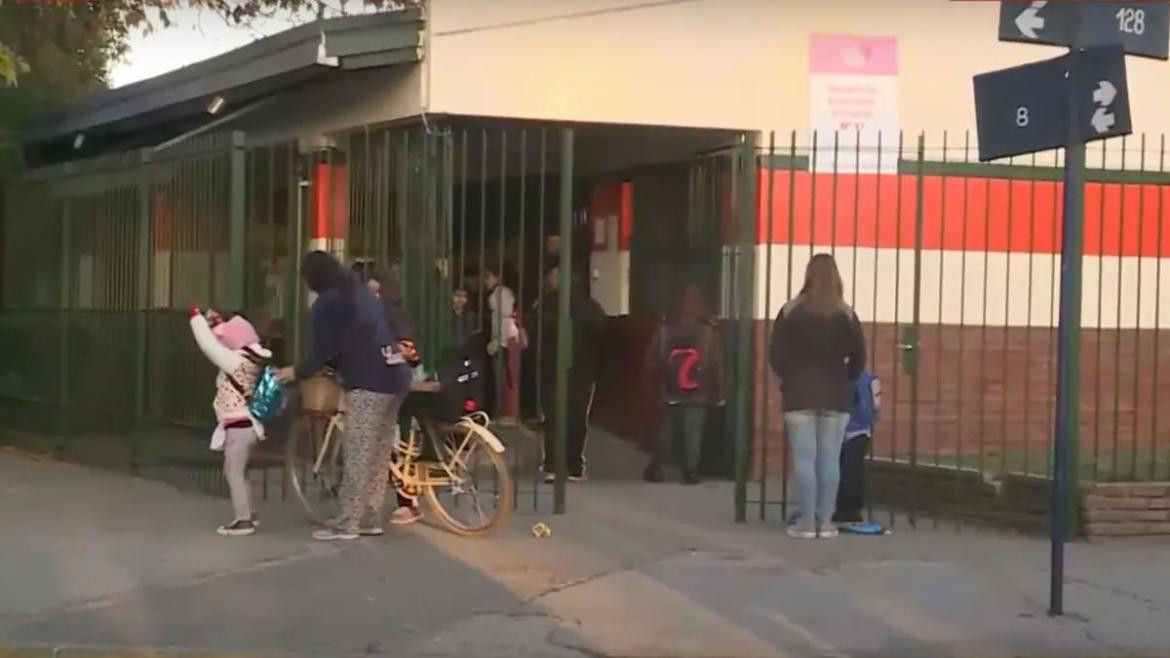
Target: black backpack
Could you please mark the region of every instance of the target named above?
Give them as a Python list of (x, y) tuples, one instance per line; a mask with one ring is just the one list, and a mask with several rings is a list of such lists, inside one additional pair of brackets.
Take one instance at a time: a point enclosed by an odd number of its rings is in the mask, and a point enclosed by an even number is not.
[(711, 347), (713, 329), (702, 323), (687, 327), (676, 325), (671, 327), (663, 326), (660, 330), (660, 360), (662, 367), (664, 391), (670, 401), (684, 401), (702, 398), (704, 394), (708, 353)]
[(446, 422), (454, 422), (464, 415), (484, 409), (483, 357), (474, 347), (476, 341), (468, 340), (463, 346), (447, 350), (440, 361), (437, 374), (441, 387), (440, 419)]

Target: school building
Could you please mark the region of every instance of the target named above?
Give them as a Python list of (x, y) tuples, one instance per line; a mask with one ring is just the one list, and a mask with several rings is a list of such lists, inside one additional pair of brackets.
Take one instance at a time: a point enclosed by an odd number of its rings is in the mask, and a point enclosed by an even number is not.
[[(613, 318), (615, 365), (603, 375), (595, 420), (625, 438), (647, 444), (655, 422), (634, 375), (654, 324), (686, 282), (702, 284), (723, 324), (742, 404), (732, 404), (725, 459), (757, 477), (782, 470), (779, 394), (763, 363), (769, 320), (799, 287), (804, 263), (816, 251), (834, 252), (850, 299), (867, 328), (874, 366), (884, 383), (886, 409), (874, 457), (977, 471), (988, 476), (1050, 473), (1061, 210), (1060, 153), (978, 164), (972, 75), (1061, 54), (1060, 49), (997, 42), (999, 3), (932, 0), (494, 0), (429, 0), (423, 9), (315, 22), (154, 79), (95, 95), (36, 128), (27, 145), (37, 166), (9, 190), (5, 224), (3, 331), (31, 347), (0, 362), (5, 414), (80, 418), (113, 428), (149, 419), (192, 424), (205, 416), (203, 371), (173, 318), (193, 299), (253, 309), (295, 353), (305, 302), (295, 278), (297, 256), (309, 247), (399, 264), (415, 315), (441, 325), (448, 292), (461, 276), (484, 264), (506, 263), (527, 301), (538, 293), (543, 237), (555, 233), (565, 194), (579, 244), (587, 243), (592, 292)], [(1127, 72), (1135, 135), (1090, 146), (1086, 195), (1081, 456), (1087, 478), (1165, 479), (1170, 428), (1156, 404), (1169, 390), (1170, 267), (1161, 267), (1170, 247), (1164, 134), (1170, 126), (1166, 63), (1130, 58)], [(109, 378), (127, 358), (138, 369)], [(74, 341), (103, 341), (96, 352)]]

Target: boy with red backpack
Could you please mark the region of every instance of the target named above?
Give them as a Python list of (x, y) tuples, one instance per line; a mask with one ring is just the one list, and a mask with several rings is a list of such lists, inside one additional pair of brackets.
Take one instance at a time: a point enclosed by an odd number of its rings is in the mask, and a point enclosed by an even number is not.
[(687, 484), (699, 483), (698, 468), (703, 436), (709, 408), (724, 402), (722, 344), (706, 313), (702, 293), (697, 285), (685, 288), (677, 317), (661, 325), (646, 353), (645, 368), (651, 389), (662, 389), (663, 421), (658, 445), (654, 456), (644, 472), (644, 479), (650, 482), (662, 482), (662, 465), (674, 448), (677, 437), (681, 432), (684, 440), (683, 477)]

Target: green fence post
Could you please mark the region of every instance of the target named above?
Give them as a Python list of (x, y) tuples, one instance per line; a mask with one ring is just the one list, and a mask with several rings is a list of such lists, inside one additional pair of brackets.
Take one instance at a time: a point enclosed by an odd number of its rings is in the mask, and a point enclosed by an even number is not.
[[(285, 360), (289, 363), (295, 362), (302, 354), (304, 338), (304, 296), (301, 285), (301, 262), (304, 255), (305, 243), (304, 190), (308, 189), (310, 183), (304, 179), (298, 161), (300, 157), (295, 141), (288, 144), (288, 175), (287, 186), (290, 206), (293, 210), (293, 224), (288, 232), (288, 250), (289, 256), (286, 268), (286, 306), (285, 311), (286, 333), (291, 332), (291, 340), (287, 340)], [(308, 163), (310, 159), (304, 158), (302, 163)]]
[(139, 472), (142, 460), (142, 428), (146, 413), (146, 397), (148, 373), (149, 327), (148, 316), (151, 300), (150, 287), (152, 267), (151, 262), (150, 170), (151, 154), (150, 149), (142, 149), (140, 158), (138, 194), (136, 303), (136, 334), (135, 403), (134, 426), (131, 439), (129, 471), (134, 474)]
[[(924, 221), (924, 181), (923, 166), (925, 154), (925, 134), (920, 132), (917, 141), (917, 163), (915, 175), (915, 214), (912, 307), (911, 324), (901, 347), (908, 360), (913, 365), (909, 368), (910, 380), (910, 424), (909, 433), (910, 455), (910, 466), (912, 477), (918, 467), (919, 411), (919, 378), (921, 306), (922, 284), (922, 256)], [(910, 527), (915, 527), (918, 501), (914, 500), (908, 511)], [(915, 488), (914, 495), (919, 492)]]
[(753, 431), (751, 399), (753, 395), (755, 298), (755, 253), (757, 238), (756, 224), (757, 212), (757, 171), (756, 160), (758, 135), (753, 132), (742, 135), (738, 157), (739, 193), (734, 200), (738, 226), (737, 235), (736, 283), (735, 298), (737, 306), (734, 310), (736, 321), (734, 393), (732, 412), (734, 416), (735, 472), (735, 522), (746, 523), (748, 459), (749, 442)]
[(234, 311), (245, 308), (246, 301), (246, 259), (247, 249), (246, 238), (246, 167), (245, 132), (235, 131), (231, 133), (229, 210), (228, 285), (229, 310)]
[(569, 370), (571, 366), (572, 346), (572, 327), (570, 321), (570, 302), (572, 293), (573, 245), (572, 219), (573, 209), (573, 198), (574, 130), (565, 127), (561, 132), (561, 173), (559, 208), (559, 221), (561, 241), (561, 253), (567, 256), (559, 260), (558, 303), (555, 398), (553, 402), (555, 406), (555, 461), (554, 514), (563, 514), (566, 510), (566, 499), (565, 484), (567, 477), (567, 419), (569, 391)]
[[(72, 280), (72, 257), (70, 207), (70, 199), (66, 195), (62, 199), (60, 220), (61, 236), (60, 308), (58, 317), (59, 345), (58, 380), (60, 402), (57, 420), (57, 434), (55, 450), (59, 458), (63, 456), (64, 446), (61, 435), (69, 429), (69, 391), (69, 309), (71, 304)], [(66, 164), (66, 175), (72, 175), (72, 164)]]

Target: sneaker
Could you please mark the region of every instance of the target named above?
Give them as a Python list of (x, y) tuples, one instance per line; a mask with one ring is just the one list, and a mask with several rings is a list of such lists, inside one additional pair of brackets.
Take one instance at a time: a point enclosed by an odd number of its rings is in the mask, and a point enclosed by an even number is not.
[(813, 539), (817, 538), (817, 533), (813, 531), (799, 528), (799, 527), (789, 525), (785, 531), (789, 537), (801, 539)]
[(321, 530), (315, 531), (312, 536), (314, 540), (323, 541), (344, 541), (357, 539), (360, 535), (355, 532), (349, 532), (334, 528), (328, 528)]
[(820, 528), (818, 534), (821, 539), (829, 539), (839, 537), (839, 532), (836, 526), (831, 525)]
[(567, 478), (569, 482), (583, 482), (587, 480), (587, 473), (583, 467), (580, 471), (570, 471)]
[(396, 509), (390, 516), (390, 523), (394, 525), (408, 525), (420, 521), (423, 517), (423, 513), (416, 507), (408, 506), (404, 506)]
[[(587, 477), (584, 473), (576, 474), (570, 473), (567, 477), (567, 481), (577, 483), (586, 481)], [(547, 484), (554, 484), (556, 480), (556, 474), (552, 472), (547, 472), (544, 476), (544, 482)]]
[(236, 520), (229, 524), (217, 527), (217, 533), (222, 536), (246, 536), (254, 533), (257, 525), (253, 520)]
[(385, 534), (384, 527), (372, 525), (371, 526), (359, 529), (359, 535), (365, 537), (379, 537)]

